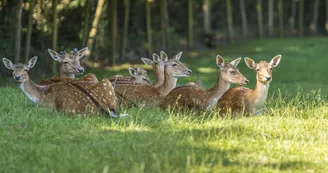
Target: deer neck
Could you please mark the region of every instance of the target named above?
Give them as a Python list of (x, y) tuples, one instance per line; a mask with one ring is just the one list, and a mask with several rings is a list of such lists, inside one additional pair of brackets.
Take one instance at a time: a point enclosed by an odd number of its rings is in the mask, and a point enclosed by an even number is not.
[(62, 67), (61, 66), (59, 73), (60, 78), (70, 78), (74, 79), (75, 77), (75, 75), (74, 74), (66, 73), (64, 71)]
[(257, 80), (256, 86), (254, 90), (253, 90), (251, 95), (252, 97), (252, 102), (253, 100), (255, 110), (257, 110), (263, 107), (267, 98), (269, 86), (269, 82), (265, 84)]
[(156, 81), (154, 85), (154, 87), (158, 88), (159, 86), (160, 88), (161, 84), (162, 86), (165, 79), (165, 75), (164, 77), (162, 70), (161, 72), (160, 68), (155, 65), (154, 64), (154, 69), (156, 76)]
[(165, 97), (172, 89), (176, 87), (177, 79), (177, 77), (175, 77), (171, 74), (169, 74), (166, 70), (165, 68), (164, 77), (165, 75), (163, 84), (159, 87), (158, 88), (158, 89), (163, 97)]
[(29, 80), (19, 85), (21, 89), (24, 93), (32, 102), (37, 103), (41, 100), (41, 98), (43, 91), (44, 90), (49, 87), (45, 86), (36, 85), (33, 81)]
[(222, 75), (219, 71), (219, 74), (217, 80), (215, 84), (212, 88), (208, 89), (207, 91), (209, 94), (207, 100), (215, 100), (215, 101), (219, 99), (230, 87), (231, 85), (229, 81), (223, 79)]

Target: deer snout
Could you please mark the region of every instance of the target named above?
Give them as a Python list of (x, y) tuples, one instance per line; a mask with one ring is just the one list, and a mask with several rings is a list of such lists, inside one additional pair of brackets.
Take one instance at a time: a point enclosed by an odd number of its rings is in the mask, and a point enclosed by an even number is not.
[(192, 70), (189, 69), (188, 72), (190, 76), (192, 74)]
[(249, 83), (249, 80), (247, 79), (245, 79), (244, 83), (247, 84)]
[(270, 81), (272, 78), (273, 77), (265, 77), (267, 81)]
[(77, 70), (78, 73), (83, 73), (84, 71), (84, 69), (82, 68), (80, 68), (78, 69)]
[(15, 80), (19, 80), (23, 77), (20, 75), (15, 75), (14, 78)]

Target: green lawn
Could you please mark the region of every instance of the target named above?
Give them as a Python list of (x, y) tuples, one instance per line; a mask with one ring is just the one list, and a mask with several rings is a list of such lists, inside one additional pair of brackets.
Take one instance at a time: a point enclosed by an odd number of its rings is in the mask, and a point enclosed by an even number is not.
[[(0, 88), (0, 172), (98, 172), (150, 172), (245, 172), (328, 172), (328, 106), (327, 102), (328, 66), (327, 52), (328, 38), (316, 38), (298, 39), (294, 38), (239, 42), (232, 45), (219, 46), (216, 50), (186, 53), (182, 55), (181, 61), (186, 63), (193, 71), (193, 75), (188, 78), (179, 78), (179, 85), (196, 79), (198, 74), (208, 89), (214, 83), (217, 77), (217, 68), (214, 55), (219, 54), (229, 61), (235, 58), (247, 56), (257, 61), (262, 60), (269, 60), (277, 54), (282, 54), (282, 59), (279, 65), (273, 72), (273, 81), (270, 87), (266, 115), (253, 117), (219, 118), (209, 114), (197, 116), (186, 113), (174, 114), (158, 109), (135, 108), (123, 111), (133, 116), (129, 118), (113, 119), (103, 117), (93, 118), (70, 118), (61, 113), (36, 106), (29, 101), (18, 88), (8, 87)], [(239, 65), (239, 69), (250, 81), (249, 87), (255, 87), (255, 72), (247, 68), (243, 60)], [(100, 78), (116, 73), (127, 74), (127, 70), (121, 71), (106, 70), (94, 70), (96, 75)], [(11, 81), (8, 85), (12, 85), (15, 81)], [(154, 74), (148, 72), (152, 78)]]

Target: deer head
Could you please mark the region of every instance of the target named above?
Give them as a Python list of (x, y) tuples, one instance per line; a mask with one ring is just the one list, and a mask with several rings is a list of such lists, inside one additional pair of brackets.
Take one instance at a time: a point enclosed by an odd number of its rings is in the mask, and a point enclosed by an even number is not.
[(2, 60), (4, 64), (8, 69), (12, 71), (13, 78), (17, 81), (21, 83), (23, 83), (29, 80), (29, 78), (28, 71), (36, 64), (37, 60), (37, 55), (29, 60), (28, 65), (20, 64), (22, 63), (14, 64), (10, 61), (10, 60), (6, 58), (2, 58)]
[(223, 81), (224, 80), (230, 83), (235, 84), (244, 85), (249, 83), (248, 79), (242, 75), (237, 67), (237, 66), (241, 60), (241, 57), (238, 58), (234, 60), (229, 63), (225, 63), (224, 59), (219, 55), (217, 55), (216, 58), (217, 65), (220, 69), (220, 79), (221, 77)]
[(142, 69), (139, 67), (136, 68), (138, 69), (134, 69), (130, 67), (128, 69), (130, 74), (132, 77), (131, 81), (135, 82), (133, 83), (138, 83), (152, 85), (152, 84), (147, 74), (147, 71), (143, 69)]
[(259, 63), (255, 63), (252, 59), (246, 57), (245, 60), (246, 65), (250, 68), (256, 71), (256, 79), (263, 84), (269, 84), (272, 80), (272, 69), (276, 67), (279, 63), (281, 59), (281, 55), (278, 55), (273, 58), (272, 59), (269, 63), (265, 61), (260, 61)]
[(54, 60), (59, 62), (61, 63), (60, 70), (60, 75), (61, 77), (65, 77), (74, 78), (74, 75), (78, 74), (82, 74), (84, 72), (84, 68), (80, 65), (80, 59), (84, 56), (88, 49), (87, 47), (78, 51), (76, 48), (72, 53), (68, 53), (64, 52), (61, 54), (58, 53), (50, 49), (48, 49), (48, 51), (51, 56)]
[(164, 81), (164, 74), (165, 62), (169, 61), (168, 60), (168, 58), (165, 52), (161, 51), (161, 56), (158, 56), (158, 55), (154, 53), (152, 57), (153, 57), (153, 60), (151, 60), (147, 58), (141, 58), (142, 61), (147, 65), (151, 65), (153, 68), (156, 75), (156, 83), (153, 85), (156, 87), (158, 87), (162, 85)]
[(183, 52), (180, 52), (171, 59), (170, 59), (166, 62), (165, 63), (165, 67), (166, 73), (173, 76), (174, 77), (188, 77), (193, 72), (188, 68), (186, 67), (179, 61), (181, 57), (182, 53)]

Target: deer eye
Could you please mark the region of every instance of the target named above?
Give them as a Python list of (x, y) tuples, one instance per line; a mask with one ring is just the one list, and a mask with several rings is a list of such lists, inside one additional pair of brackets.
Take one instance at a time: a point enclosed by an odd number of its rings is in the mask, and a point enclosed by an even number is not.
[(147, 79), (143, 78), (144, 81), (147, 81)]
[(172, 66), (177, 66), (177, 64), (172, 64)]
[(23, 70), (26, 72), (28, 72), (28, 69)]
[(237, 73), (234, 71), (230, 71), (230, 75), (231, 74), (233, 75)]
[(256, 69), (256, 71), (260, 71), (260, 69)]
[(64, 64), (68, 64), (68, 62), (64, 62)]

